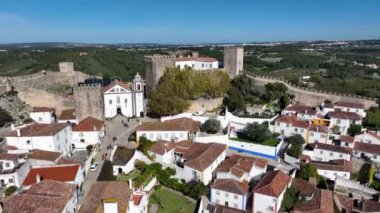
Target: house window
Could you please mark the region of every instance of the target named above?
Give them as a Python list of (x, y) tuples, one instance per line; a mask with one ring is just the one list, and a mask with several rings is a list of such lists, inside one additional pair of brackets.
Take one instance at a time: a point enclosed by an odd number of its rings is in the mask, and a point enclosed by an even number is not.
[(323, 151), (321, 149), (320, 154), (323, 154)]
[(168, 133), (165, 133), (164, 136), (165, 139), (169, 138), (168, 137)]
[(155, 134), (151, 133), (150, 132), (149, 139), (153, 139), (154, 137), (154, 135)]
[(127, 104), (128, 100), (126, 99), (124, 99), (124, 103)]
[(314, 135), (315, 134), (311, 132), (310, 135), (311, 136), (313, 137)]
[(320, 138), (325, 138), (325, 134), (320, 134)]
[(42, 117), (39, 117), (38, 120), (41, 121), (42, 121)]
[(220, 193), (217, 189), (216, 191), (216, 195), (220, 195)]
[(299, 129), (295, 128), (295, 132), (298, 132), (298, 130)]
[(353, 153), (356, 155), (358, 155), (358, 152), (356, 151)]
[(357, 110), (356, 108), (356, 112), (359, 112), (358, 108)]
[(144, 133), (143, 132), (142, 137), (145, 137), (146, 139), (146, 133)]
[(235, 204), (233, 204), (234, 208), (238, 208), (238, 206), (235, 202)]
[(7, 181), (10, 183), (13, 183), (13, 178), (11, 178)]
[(238, 199), (238, 195), (234, 195), (234, 199)]
[(157, 139), (160, 140), (162, 137), (161, 133), (158, 133), (157, 135)]
[(341, 124), (341, 120), (337, 120), (337, 124)]
[(175, 137), (175, 133), (171, 133), (171, 138), (174, 139)]
[(343, 174), (344, 177), (348, 176), (346, 175), (348, 174)]
[(280, 126), (280, 124), (281, 123), (277, 122), (277, 126)]
[(333, 152), (330, 152), (330, 156), (333, 156)]
[(216, 201), (216, 204), (218, 204), (220, 203), (219, 199), (216, 199), (215, 203)]
[(179, 135), (181, 139), (182, 138), (184, 137), (184, 133), (180, 133)]
[(341, 154), (338, 156), (342, 158), (343, 156), (343, 154)]
[(80, 142), (83, 143), (85, 142), (85, 139), (80, 139)]
[(5, 167), (10, 167), (10, 163), (5, 163)]
[(83, 132), (80, 132), (79, 135), (81, 137), (85, 136), (84, 135)]
[(112, 100), (109, 100), (109, 104), (111, 105), (112, 104)]
[(61, 148), (60, 145), (58, 145), (58, 149), (60, 152)]
[(337, 176), (337, 173), (334, 173), (334, 176)]
[(28, 146), (30, 144), (30, 140), (28, 140), (26, 142)]
[(139, 84), (137, 84), (137, 90), (139, 91), (141, 89), (141, 85)]
[(229, 193), (226, 192), (225, 195), (225, 197), (229, 198), (227, 197), (229, 197)]
[(304, 133), (304, 129), (301, 129), (300, 132), (303, 133)]
[(121, 97), (117, 96), (117, 104), (120, 104), (120, 98)]
[(60, 138), (58, 133), (57, 138), (58, 141)]
[(286, 127), (289, 127), (289, 124), (286, 124)]
[(377, 159), (377, 155), (373, 155), (373, 159)]

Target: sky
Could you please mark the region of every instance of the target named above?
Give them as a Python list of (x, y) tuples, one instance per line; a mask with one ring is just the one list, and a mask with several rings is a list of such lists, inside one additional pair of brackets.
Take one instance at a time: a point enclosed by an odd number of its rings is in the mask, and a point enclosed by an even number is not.
[(177, 44), (188, 43), (250, 42), (277, 41), (321, 40), (380, 39), (380, 0), (122, 0), (0, 0), (0, 43), (41, 42), (74, 42), (97, 43), (165, 43)]

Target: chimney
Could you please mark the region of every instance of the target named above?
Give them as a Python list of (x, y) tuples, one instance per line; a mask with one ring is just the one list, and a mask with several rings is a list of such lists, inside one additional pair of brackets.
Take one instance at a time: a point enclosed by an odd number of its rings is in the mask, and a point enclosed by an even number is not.
[(11, 131), (15, 130), (15, 125), (13, 124), (11, 124)]
[(95, 131), (97, 131), (97, 129), (95, 125), (93, 127), (94, 132)]
[(37, 174), (36, 177), (36, 183), (38, 183), (43, 180), (43, 177), (41, 175)]
[(129, 179), (128, 181), (129, 187), (132, 191), (132, 194), (134, 190), (133, 189), (133, 183), (132, 179)]
[(17, 136), (20, 137), (21, 135), (21, 129), (16, 129), (17, 133)]

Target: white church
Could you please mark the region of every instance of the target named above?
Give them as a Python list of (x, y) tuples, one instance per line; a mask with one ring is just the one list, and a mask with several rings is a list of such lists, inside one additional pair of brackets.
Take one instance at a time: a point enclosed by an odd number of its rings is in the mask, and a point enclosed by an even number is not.
[(143, 81), (140, 75), (137, 73), (132, 83), (125, 83), (121, 81), (117, 80), (113, 80), (110, 84), (103, 88), (104, 94), (103, 92), (104, 102), (104, 108), (105, 118), (112, 118), (119, 114), (120, 114), (126, 117), (142, 117), (144, 114), (144, 90)]

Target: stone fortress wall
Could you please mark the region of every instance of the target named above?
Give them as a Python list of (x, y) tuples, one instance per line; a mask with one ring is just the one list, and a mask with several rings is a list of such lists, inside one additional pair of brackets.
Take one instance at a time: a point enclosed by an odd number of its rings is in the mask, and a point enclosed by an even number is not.
[(104, 119), (103, 107), (102, 86), (99, 84), (94, 84), (90, 85), (86, 85), (74, 86), (75, 104), (76, 113), (77, 119), (82, 120), (87, 117), (90, 116), (102, 120)]
[(376, 99), (368, 97), (351, 94), (347, 94), (334, 92), (315, 89), (296, 86), (291, 84), (291, 83), (284, 80), (284, 79), (261, 75), (256, 75), (250, 72), (245, 72), (248, 76), (256, 80), (259, 84), (264, 85), (268, 83), (280, 82), (284, 84), (288, 87), (289, 93), (295, 95), (295, 102), (306, 105), (311, 106), (316, 106), (320, 105), (327, 99), (333, 101), (331, 102), (345, 101), (363, 103), (367, 109), (372, 106), (377, 106)]
[(146, 93), (148, 97), (149, 97), (151, 93), (155, 88), (157, 85), (159, 80), (163, 75), (165, 71), (166, 68), (173, 67), (175, 66), (175, 56), (159, 55), (153, 55), (149, 56), (145, 56), (144, 60), (145, 64), (145, 73), (146, 89)]

